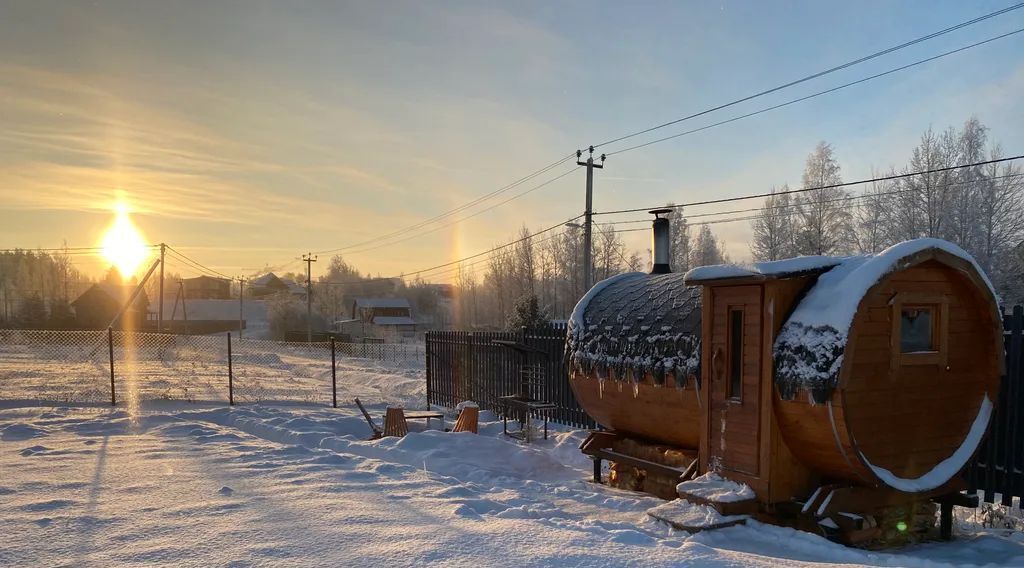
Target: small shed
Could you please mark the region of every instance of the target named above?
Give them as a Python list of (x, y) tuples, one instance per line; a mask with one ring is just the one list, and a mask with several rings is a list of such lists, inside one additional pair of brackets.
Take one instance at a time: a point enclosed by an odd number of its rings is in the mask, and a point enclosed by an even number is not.
[[(123, 285), (104, 281), (92, 285), (70, 304), (75, 312), (76, 326), (86, 329), (106, 329), (118, 313), (127, 303), (136, 289), (136, 285)], [(134, 302), (122, 315), (115, 327), (128, 329), (141, 330), (147, 316), (149, 301), (144, 291), (140, 291)]]
[(225, 300), (230, 299), (230, 280), (225, 278), (214, 277), (203, 275), (197, 277), (182, 279), (185, 298), (191, 300)]

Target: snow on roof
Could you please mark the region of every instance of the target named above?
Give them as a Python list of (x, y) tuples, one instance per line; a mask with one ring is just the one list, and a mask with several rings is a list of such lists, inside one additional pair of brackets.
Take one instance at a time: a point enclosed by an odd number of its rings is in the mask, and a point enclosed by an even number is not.
[(953, 243), (939, 239), (923, 238), (903, 242), (892, 246), (877, 254), (848, 257), (820, 276), (814, 286), (799, 303), (781, 330), (775, 342), (775, 379), (783, 398), (792, 398), (800, 387), (810, 390), (816, 402), (823, 402), (829, 398), (837, 381), (850, 326), (862, 299), (872, 287), (889, 274), (904, 267), (902, 261), (914, 255), (930, 249), (940, 250), (969, 262), (984, 281), (995, 298), (993, 286), (971, 255)]
[(694, 283), (711, 280), (757, 277), (770, 278), (779, 278), (811, 272), (819, 272), (833, 267), (846, 261), (851, 257), (816, 256), (801, 256), (790, 259), (742, 264), (726, 264), (703, 266), (692, 269), (685, 274), (686, 283)]
[(633, 381), (640, 381), (649, 373), (653, 375), (656, 384), (661, 384), (669, 371), (676, 374), (676, 384), (680, 385), (690, 376), (699, 374), (701, 299), (701, 288), (685, 286), (682, 273), (650, 274), (634, 272), (615, 276), (598, 283), (577, 303), (569, 320), (567, 350), (568, 363), (579, 372), (589, 375), (593, 370), (600, 379), (609, 376), (609, 370), (614, 370), (614, 379), (619, 380), (631, 375)]
[(399, 316), (376, 316), (372, 318), (372, 323), (376, 325), (394, 326), (397, 325), (415, 325), (416, 322), (411, 317)]
[(411, 308), (410, 304), (408, 300), (404, 298), (357, 298), (355, 301), (355, 305), (357, 309), (366, 308)]
[(276, 280), (280, 280), (272, 271), (266, 274), (254, 279), (250, 280), (249, 283), (250, 286), (259, 287), (266, 286), (271, 282)]

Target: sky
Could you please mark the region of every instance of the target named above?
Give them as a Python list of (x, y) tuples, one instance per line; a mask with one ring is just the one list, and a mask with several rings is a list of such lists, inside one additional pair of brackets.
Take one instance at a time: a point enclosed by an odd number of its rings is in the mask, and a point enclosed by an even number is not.
[[(523, 225), (534, 231), (556, 225), (583, 212), (585, 175), (581, 169), (511, 202), (445, 228), (433, 224), (405, 234), (392, 246), (377, 238), (488, 194), (581, 148), (748, 95), (1007, 6), (1010, 2), (501, 2), (263, 2), (254, 0), (198, 2), (68, 2), (0, 0), (0, 248), (97, 245), (122, 201), (149, 243), (164, 242), (219, 272), (233, 276), (253, 273), (265, 266), (298, 271), (300, 254), (372, 243), (341, 251), (361, 271), (382, 275), (407, 273), (477, 253), (513, 238)], [(976, 114), (1009, 154), (1024, 153), (1024, 33), (855, 87), (611, 158), (595, 176), (594, 209), (604, 211), (758, 193), (786, 183), (798, 186), (805, 157), (821, 139), (832, 144), (846, 180), (868, 178), (874, 170), (903, 166), (924, 129), (956, 126)], [(828, 76), (636, 139), (598, 149), (604, 152), (737, 116), (1023, 27), (1021, 9)], [(713, 226), (734, 261), (749, 258), (749, 224), (742, 222)], [(473, 213), (571, 169), (570, 162), (447, 221)], [(646, 232), (623, 233), (630, 248), (643, 251), (650, 241)], [(620, 221), (644, 218), (645, 214), (598, 218)], [(83, 270), (100, 270), (87, 259), (75, 259)], [(313, 271), (323, 270), (331, 253), (324, 252)], [(690, 215), (724, 209), (691, 207)]]

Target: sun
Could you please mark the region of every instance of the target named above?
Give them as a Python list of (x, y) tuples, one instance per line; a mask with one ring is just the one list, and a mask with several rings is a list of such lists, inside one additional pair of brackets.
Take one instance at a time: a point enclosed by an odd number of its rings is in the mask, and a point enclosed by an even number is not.
[(101, 245), (104, 257), (117, 268), (123, 278), (128, 278), (134, 274), (149, 254), (144, 238), (131, 221), (127, 205), (123, 202), (117, 204), (115, 208), (116, 215), (115, 219), (104, 235)]

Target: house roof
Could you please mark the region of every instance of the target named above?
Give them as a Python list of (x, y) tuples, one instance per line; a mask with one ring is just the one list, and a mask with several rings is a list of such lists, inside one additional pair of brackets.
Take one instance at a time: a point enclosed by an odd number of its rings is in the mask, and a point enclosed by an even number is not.
[(783, 398), (792, 398), (800, 388), (809, 390), (817, 402), (827, 401), (837, 383), (850, 328), (862, 299), (874, 286), (891, 273), (913, 266), (931, 250), (960, 259), (972, 267), (986, 287), (994, 302), (997, 296), (991, 283), (973, 257), (955, 244), (940, 239), (922, 238), (896, 244), (875, 255), (863, 255), (843, 258), (841, 262), (819, 276), (815, 284), (799, 302), (778, 334), (774, 347), (775, 379)]
[(782, 260), (741, 264), (724, 264), (704, 266), (692, 269), (685, 274), (685, 279), (688, 284), (696, 284), (708, 281), (717, 280), (751, 278), (760, 280), (785, 278), (822, 272), (838, 265), (854, 257), (829, 256), (800, 256), (794, 258)]
[(230, 283), (230, 280), (226, 278), (209, 276), (207, 275), (202, 275), (195, 277), (182, 279), (185, 283), (194, 282), (203, 282), (212, 281), (225, 284)]
[(621, 379), (630, 371), (637, 379), (650, 371), (657, 381), (663, 381), (666, 373), (675, 371), (680, 385), (691, 375), (699, 375), (701, 322), (701, 288), (686, 285), (683, 273), (654, 274), (627, 273), (600, 282), (585, 295), (575, 307), (569, 321), (567, 348), (571, 364), (584, 373), (596, 372), (599, 377), (607, 376), (607, 368), (615, 368), (615, 378)]
[(411, 306), (408, 300), (404, 298), (356, 298), (354, 304), (356, 309), (369, 308), (410, 308)]
[[(114, 284), (106, 281), (102, 281), (94, 284), (73, 301), (71, 305), (75, 305), (83, 299), (97, 291), (106, 295), (120, 305), (124, 305), (130, 298), (137, 286), (135, 285), (124, 285)], [(149, 302), (145, 290), (142, 290), (136, 299), (134, 304), (148, 304)]]
[(256, 278), (249, 281), (249, 285), (255, 287), (263, 287), (267, 286), (276, 281), (280, 282), (282, 280), (272, 272), (266, 274)]

